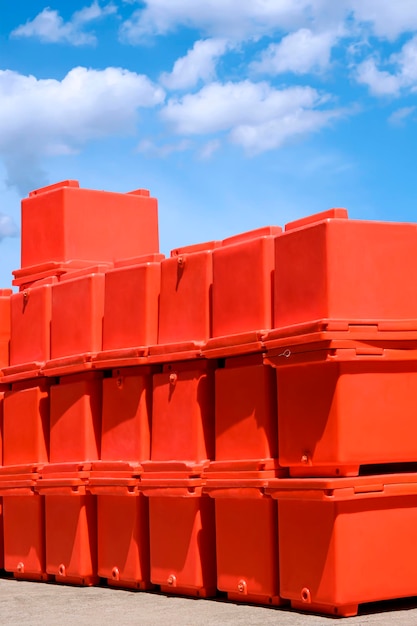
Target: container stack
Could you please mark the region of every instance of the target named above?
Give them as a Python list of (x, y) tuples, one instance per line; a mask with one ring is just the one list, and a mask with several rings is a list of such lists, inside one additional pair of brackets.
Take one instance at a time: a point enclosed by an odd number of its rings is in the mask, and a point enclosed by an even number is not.
[[(4, 396), (3, 443), (3, 464), (0, 475), (0, 492), (3, 497), (4, 568), (19, 578), (45, 580), (87, 585), (99, 583), (98, 558), (97, 525), (97, 497), (92, 493), (90, 476), (95, 462), (108, 459), (108, 431), (102, 431), (103, 391), (105, 379), (111, 382), (111, 370), (92, 369), (93, 356), (103, 350), (103, 319), (106, 302), (106, 272), (115, 271), (130, 259), (128, 266), (139, 270), (151, 263), (149, 255), (159, 258), (157, 202), (145, 189), (123, 194), (80, 189), (77, 181), (66, 181), (31, 193), (22, 203), (22, 267), (14, 272), (14, 283), (20, 290), (9, 297), (10, 315), (10, 361), (3, 371), (2, 383), (7, 386)], [(112, 429), (109, 419), (117, 426), (118, 415), (104, 418), (105, 428)], [(120, 469), (126, 459), (121, 454), (115, 469)], [(145, 442), (141, 442), (141, 452), (148, 458)], [(127, 434), (133, 442), (139, 432), (135, 432)], [(111, 456), (118, 453), (116, 440)], [(114, 323), (114, 313), (110, 313), (110, 323)], [(118, 474), (115, 470), (116, 491)]]
[(270, 226), (231, 237), (172, 250), (168, 259), (159, 253), (157, 203), (146, 190), (120, 194), (80, 189), (76, 181), (67, 181), (33, 192), (22, 204), (22, 267), (13, 273), (18, 292), (0, 291), (0, 524), (0, 566), (18, 578), (84, 585), (106, 582), (110, 586), (203, 597), (225, 594), (233, 601), (269, 605), (291, 604), (294, 608), (342, 616), (356, 614), (361, 603), (416, 595), (417, 461), (417, 225), (350, 220), (345, 209), (335, 209), (280, 227)]
[(228, 598), (236, 601), (278, 605), (281, 601), (279, 589), (278, 560), (277, 506), (275, 501), (262, 492), (270, 479), (283, 475), (278, 459), (277, 412), (276, 379), (274, 369), (263, 361), (262, 335), (273, 326), (273, 280), (275, 260), (274, 243), (282, 228), (268, 227), (226, 239), (213, 254), (213, 282), (212, 337), (203, 348), (204, 357), (215, 365), (215, 411), (214, 416), (215, 454), (205, 473), (206, 480), (204, 490), (215, 502), (215, 515), (217, 559), (217, 585), (219, 590), (227, 593)]
[(295, 608), (338, 615), (355, 615), (361, 603), (416, 594), (416, 579), (410, 568), (414, 559), (417, 474), (409, 473), (416, 468), (416, 408), (417, 357), (416, 328), (417, 302), (413, 279), (417, 266), (417, 230), (414, 224), (395, 224), (349, 220), (346, 212), (339, 209), (289, 224), (282, 235), (275, 240), (275, 276), (274, 329), (265, 336), (265, 362), (276, 368), (278, 391), (279, 464), (289, 469), (289, 479), (271, 481), (266, 491), (278, 502), (281, 595)]

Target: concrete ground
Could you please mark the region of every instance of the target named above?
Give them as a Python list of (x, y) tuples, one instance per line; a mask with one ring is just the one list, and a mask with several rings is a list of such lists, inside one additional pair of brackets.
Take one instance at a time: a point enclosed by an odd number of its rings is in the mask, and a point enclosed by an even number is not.
[(267, 608), (241, 605), (217, 600), (190, 599), (166, 596), (161, 594), (117, 590), (101, 587), (73, 587), (51, 584), (18, 581), (11, 579), (0, 579), (0, 624), (9, 626), (22, 625), (45, 626), (129, 625), (152, 626), (273, 626), (330, 626), (338, 621), (348, 626), (387, 625), (417, 626), (417, 598), (362, 606), (359, 616), (340, 621), (336, 618), (311, 615), (275, 608)]

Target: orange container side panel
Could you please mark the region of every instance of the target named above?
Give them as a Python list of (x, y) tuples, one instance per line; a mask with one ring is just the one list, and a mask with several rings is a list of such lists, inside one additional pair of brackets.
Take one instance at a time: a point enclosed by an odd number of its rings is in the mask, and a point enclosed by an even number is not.
[(164, 260), (161, 264), (161, 287), (159, 317), (159, 336), (158, 343), (162, 344), (186, 341), (206, 341), (211, 335), (211, 296), (213, 271), (212, 266), (212, 250), (210, 249), (187, 253), (186, 248), (182, 251), (178, 251), (178, 255)]
[(10, 310), (11, 306), (11, 301), (12, 289), (0, 289), (0, 368), (7, 367), (10, 363), (9, 353), (10, 351), (11, 323), (11, 314)]
[(44, 379), (38, 382), (34, 381), (13, 384), (11, 390), (5, 393), (3, 407), (4, 411), (3, 420), (3, 465), (17, 465), (35, 463), (47, 463), (49, 459), (49, 430), (50, 426), (49, 395), (49, 386)]
[(257, 355), (253, 357), (242, 357), (226, 359), (224, 368), (215, 369), (215, 461), (251, 459), (278, 458), (278, 431), (276, 376), (274, 369), (262, 363), (262, 355)]
[(94, 261), (111, 261), (159, 251), (158, 232), (157, 199), (150, 197), (146, 190), (125, 194), (82, 189), (63, 182), (50, 189), (40, 189), (22, 201), (22, 245), (21, 260), (22, 268), (52, 261), (68, 261), (77, 259)]
[(352, 221), (345, 219), (329, 219), (319, 223), (288, 231), (275, 239), (275, 307), (274, 326), (279, 327), (325, 318), (359, 320), (417, 319), (417, 294), (415, 290), (413, 277), (417, 275), (417, 227), (411, 224)]
[(376, 357), (372, 360), (355, 359), (336, 362), (326, 360), (277, 368), (279, 455), (280, 465), (290, 468), (290, 475), (356, 475), (361, 465), (384, 463), (417, 462), (417, 450), (415, 442), (417, 437), (417, 398), (415, 391), (417, 384), (416, 360), (398, 361)]
[(83, 585), (87, 586), (98, 583), (97, 568), (97, 524), (96, 497), (91, 494), (85, 495), (45, 495), (46, 543), (46, 568), (48, 573), (54, 576), (57, 582)]
[(102, 348), (102, 333), (104, 309), (104, 273), (94, 273), (67, 279), (53, 286), (52, 295), (51, 344), (51, 359), (90, 352), (99, 352)]
[(0, 497), (0, 570), (4, 570), (4, 548), (3, 517), (3, 506), (2, 497)]
[(4, 402), (5, 391), (2, 391), (0, 386), (0, 466), (4, 464), (4, 452), (3, 448), (4, 444)]
[(265, 236), (218, 248), (213, 253), (213, 337), (235, 334), (257, 329), (267, 329), (273, 326), (273, 287), (275, 256), (273, 236)]
[(36, 494), (28, 495), (21, 495), (3, 496), (4, 549), (4, 567), (6, 571), (13, 573), (15, 577), (28, 580), (47, 580), (45, 553), (45, 530), (44, 507), (44, 498)]
[(214, 501), (207, 496), (197, 497), (179, 497), (149, 497), (150, 535), (151, 581), (159, 585), (164, 593), (205, 597), (216, 595), (215, 521), (214, 516)]
[(163, 367), (162, 373), (158, 373), (153, 376), (152, 433), (151, 442), (151, 461), (187, 460), (198, 461), (214, 458), (214, 370), (212, 362), (200, 359), (188, 362), (168, 364)]
[(87, 373), (83, 375), (72, 375), (61, 378), (59, 383), (51, 386), (50, 393), (50, 463), (56, 463), (98, 460), (100, 452), (100, 443), (102, 400), (102, 375), (98, 373)]
[(415, 541), (415, 530), (417, 522), (417, 502), (415, 493), (394, 497), (380, 497), (372, 499), (353, 498), (344, 502), (297, 500), (280, 500), (278, 509), (281, 595), (290, 600), (293, 607), (300, 610), (327, 613), (341, 616), (356, 615), (358, 604), (416, 595), (417, 585), (415, 566), (417, 555), (417, 545)]
[(253, 499), (244, 497), (215, 498), (217, 577), (217, 588), (227, 593), (230, 600), (260, 604), (282, 604), (279, 596), (277, 503), (270, 498)]
[(101, 447), (101, 460), (133, 460), (138, 461), (150, 459), (150, 426), (152, 406), (152, 368), (146, 367), (115, 369), (111, 378), (104, 378), (103, 385)]
[(156, 344), (158, 340), (158, 313), (160, 286), (161, 261), (151, 262), (134, 266), (117, 268), (106, 273), (105, 280), (105, 296), (103, 330), (103, 350), (108, 350)]
[(98, 573), (100, 577), (106, 578), (110, 586), (139, 589), (148, 589), (152, 587), (150, 580), (149, 522), (149, 506), (148, 499), (142, 494), (136, 495), (97, 495)]
[(11, 330), (10, 353), (10, 365), (16, 365), (34, 362), (44, 362), (50, 358), (50, 345), (52, 301), (52, 284), (43, 284), (39, 286), (33, 286), (11, 296)]

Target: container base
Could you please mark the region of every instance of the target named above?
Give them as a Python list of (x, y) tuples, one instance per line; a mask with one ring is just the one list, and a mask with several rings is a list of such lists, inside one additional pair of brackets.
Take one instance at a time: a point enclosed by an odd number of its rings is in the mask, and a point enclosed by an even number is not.
[(228, 600), (238, 603), (251, 604), (261, 605), (268, 606), (277, 606), (288, 605), (290, 601), (282, 599), (280, 596), (269, 596), (257, 594), (250, 594), (244, 595), (240, 593), (228, 592), (227, 595)]
[(46, 573), (36, 573), (24, 572), (26, 573), (13, 572), (13, 577), (17, 580), (27, 581), (50, 582), (55, 578), (53, 576)]
[(124, 589), (135, 590), (148, 591), (155, 590), (156, 586), (150, 582), (146, 581), (139, 581), (121, 580), (115, 581), (114, 579), (108, 578), (107, 583), (109, 587)]
[(291, 608), (297, 610), (305, 612), (329, 615), (337, 617), (352, 617), (358, 615), (358, 604), (336, 606), (303, 602), (295, 601), (291, 601)]
[(68, 576), (54, 575), (55, 582), (61, 584), (65, 584), (77, 586), (95, 586), (99, 584), (100, 578), (96, 576)]
[(217, 589), (214, 587), (203, 588), (181, 587), (162, 585), (160, 585), (160, 591), (168, 595), (179, 595), (193, 597), (206, 598), (215, 597), (217, 594)]

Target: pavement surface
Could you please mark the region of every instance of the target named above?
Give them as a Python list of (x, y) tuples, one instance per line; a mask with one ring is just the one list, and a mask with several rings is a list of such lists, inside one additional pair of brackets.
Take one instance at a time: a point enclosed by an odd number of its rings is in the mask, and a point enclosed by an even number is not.
[(359, 616), (342, 619), (305, 614), (279, 608), (240, 605), (224, 601), (173, 597), (155, 593), (135, 592), (98, 587), (73, 587), (54, 584), (19, 581), (12, 579), (0, 579), (0, 625), (11, 626), (18, 625), (51, 626), (118, 625), (163, 626), (269, 626), (327, 626), (344, 623), (348, 626), (387, 625), (417, 626), (417, 598), (362, 606)]

